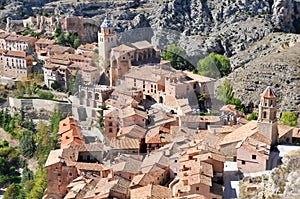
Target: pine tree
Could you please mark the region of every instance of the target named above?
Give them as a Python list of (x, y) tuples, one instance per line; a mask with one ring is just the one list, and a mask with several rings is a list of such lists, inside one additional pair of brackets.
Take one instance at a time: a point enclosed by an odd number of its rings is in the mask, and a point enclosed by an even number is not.
[(29, 158), (33, 157), (34, 153), (36, 148), (33, 135), (33, 132), (29, 131), (30, 130), (26, 130), (22, 132), (21, 133), (19, 141), (19, 150), (23, 156), (24, 154), (24, 156)]

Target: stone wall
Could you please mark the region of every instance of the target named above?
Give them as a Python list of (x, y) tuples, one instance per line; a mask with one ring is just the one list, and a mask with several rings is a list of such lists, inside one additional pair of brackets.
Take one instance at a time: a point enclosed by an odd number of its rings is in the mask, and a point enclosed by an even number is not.
[(59, 102), (50, 100), (36, 99), (16, 99), (18, 98), (9, 97), (8, 102), (10, 107), (12, 111), (19, 111), (23, 107), (24, 111), (28, 114), (35, 119), (36, 118), (43, 119), (47, 119), (55, 109), (60, 110), (65, 117), (68, 116), (72, 115), (72, 104), (67, 102)]

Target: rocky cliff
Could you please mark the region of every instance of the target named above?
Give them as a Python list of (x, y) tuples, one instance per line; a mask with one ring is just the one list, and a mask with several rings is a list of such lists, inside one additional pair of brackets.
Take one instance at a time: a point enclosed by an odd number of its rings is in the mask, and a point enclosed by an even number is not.
[(299, 171), (300, 163), (300, 150), (297, 151), (293, 151), (286, 155), (282, 159), (282, 163), (279, 167), (275, 168), (268, 174), (268, 173), (255, 177), (247, 177), (243, 179), (240, 183), (240, 198), (248, 199), (259, 199), (263, 198), (268, 199), (283, 199), (281, 198), (290, 199), (300, 198), (300, 175)]
[[(146, 38), (152, 37), (152, 42), (164, 50), (169, 43), (179, 43), (182, 47), (186, 48), (191, 58), (191, 62), (195, 64), (198, 59), (211, 52), (216, 52), (231, 56), (246, 49), (253, 43), (265, 37), (273, 31), (282, 31), (291, 32), (300, 31), (300, 3), (296, 0), (268, 0), (264, 1), (256, 0), (215, 0), (211, 1), (201, 0), (135, 0), (128, 1), (120, 0), (85, 1), (81, 0), (55, 1), (29, 1), (13, 0), (9, 1), (3, 0), (1, 14), (1, 18), (10, 17), (13, 19), (19, 19), (25, 16), (31, 16), (42, 15), (58, 17), (63, 17), (78, 16), (91, 17), (96, 21), (102, 21), (105, 13), (109, 13), (113, 18), (119, 33), (137, 28), (148, 28), (146, 32), (151, 32)], [(128, 38), (122, 37), (123, 41)], [(136, 38), (140, 39), (141, 35)]]
[[(185, 48), (189, 56), (189, 61), (195, 65), (199, 59), (212, 52), (220, 53), (231, 57), (233, 68), (237, 70), (228, 77), (234, 83), (236, 94), (247, 102), (252, 101), (257, 102), (258, 95), (266, 85), (274, 86), (279, 95), (281, 110), (292, 110), (299, 114), (299, 93), (297, 86), (299, 87), (299, 63), (293, 55), (297, 56), (296, 47), (283, 51), (279, 49), (285, 42), (289, 43), (293, 40), (292, 36), (275, 32), (300, 32), (300, 0), (213, 0), (209, 1), (205, 0), (133, 0), (129, 1), (119, 0), (103, 0), (99, 1), (77, 0), (55, 1), (56, 0), (40, 1), (2, 0), (3, 4), (1, 16), (15, 19), (36, 14), (57, 17), (81, 16), (92, 18), (96, 24), (100, 24), (104, 17), (105, 13), (109, 13), (112, 18), (119, 36), (120, 42), (131, 42), (136, 40), (147, 39), (161, 49), (165, 49), (168, 44), (176, 43)], [(289, 54), (290, 50), (294, 53)]]
[(246, 104), (252, 102), (258, 106), (260, 97), (259, 95), (267, 86), (271, 86), (275, 90), (278, 100), (279, 113), (286, 111), (291, 111), (297, 114), (300, 114), (300, 35), (292, 34), (272, 33), (258, 42), (252, 45), (247, 49), (230, 58), (234, 68), (238, 68), (225, 78), (232, 82), (235, 92), (235, 96), (241, 99)]

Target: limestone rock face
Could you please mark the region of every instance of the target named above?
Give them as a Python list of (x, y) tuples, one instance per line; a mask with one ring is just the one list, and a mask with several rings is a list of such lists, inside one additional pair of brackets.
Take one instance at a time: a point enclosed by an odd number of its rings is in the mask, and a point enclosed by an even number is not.
[(282, 161), (282, 165), (277, 168), (276, 168), (271, 172), (269, 181), (266, 185), (265, 190), (264, 190), (266, 198), (273, 198), (277, 197), (288, 198), (299, 198), (300, 196), (300, 174), (299, 170), (300, 164), (300, 151), (295, 151), (290, 153), (283, 157)]
[(278, 99), (277, 105), (279, 109), (278, 113), (286, 111), (291, 111), (297, 114), (300, 114), (300, 66), (299, 62), (300, 50), (300, 36), (296, 34), (271, 33), (271, 34), (253, 45), (244, 51), (241, 52), (231, 58), (232, 65), (236, 68), (227, 78), (233, 85), (236, 97), (240, 98), (243, 102), (247, 104), (251, 102), (258, 106), (260, 97), (259, 95), (267, 86), (271, 86), (274, 89)]
[[(261, 39), (270, 33), (273, 30), (270, 16), (272, 4), (268, 1), (260, 1), (256, 0), (248, 1), (225, 1), (217, 0), (213, 1), (197, 0), (173, 0), (168, 3), (164, 3), (158, 8), (158, 12), (154, 13), (155, 16), (151, 23), (155, 33), (153, 40), (154, 43), (161, 48), (165, 48), (165, 45), (171, 43), (175, 40), (179, 39), (179, 43), (186, 48), (191, 58), (197, 60), (201, 57), (211, 52), (225, 53), (225, 55), (230, 56), (235, 54), (240, 51), (245, 49), (252, 43)], [(176, 36), (172, 39), (166, 38), (162, 39), (161, 32), (170, 32), (175, 32)]]
[(276, 28), (286, 31), (290, 32), (291, 31), (295, 31), (294, 28), (293, 24), (295, 16), (295, 10), (296, 6), (294, 0), (275, 0), (273, 5), (272, 8), (273, 12), (273, 16), (272, 19)]

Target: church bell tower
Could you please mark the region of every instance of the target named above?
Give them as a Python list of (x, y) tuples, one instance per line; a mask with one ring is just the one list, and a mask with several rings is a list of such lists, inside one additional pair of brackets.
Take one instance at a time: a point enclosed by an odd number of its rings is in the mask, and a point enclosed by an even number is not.
[(102, 24), (101, 25), (100, 31), (98, 33), (98, 37), (99, 57), (99, 63), (101, 71), (105, 76), (109, 77), (109, 73), (110, 55), (111, 49), (117, 45), (117, 37), (114, 31), (114, 27), (109, 18), (107, 14)]
[(277, 126), (278, 124), (276, 116), (277, 109), (276, 106), (276, 100), (277, 98), (273, 90), (268, 86), (265, 90), (261, 95), (260, 103), (259, 106), (259, 110), (258, 121), (257, 126), (258, 132), (264, 135), (272, 141), (272, 145), (276, 144), (278, 141), (278, 130)]

